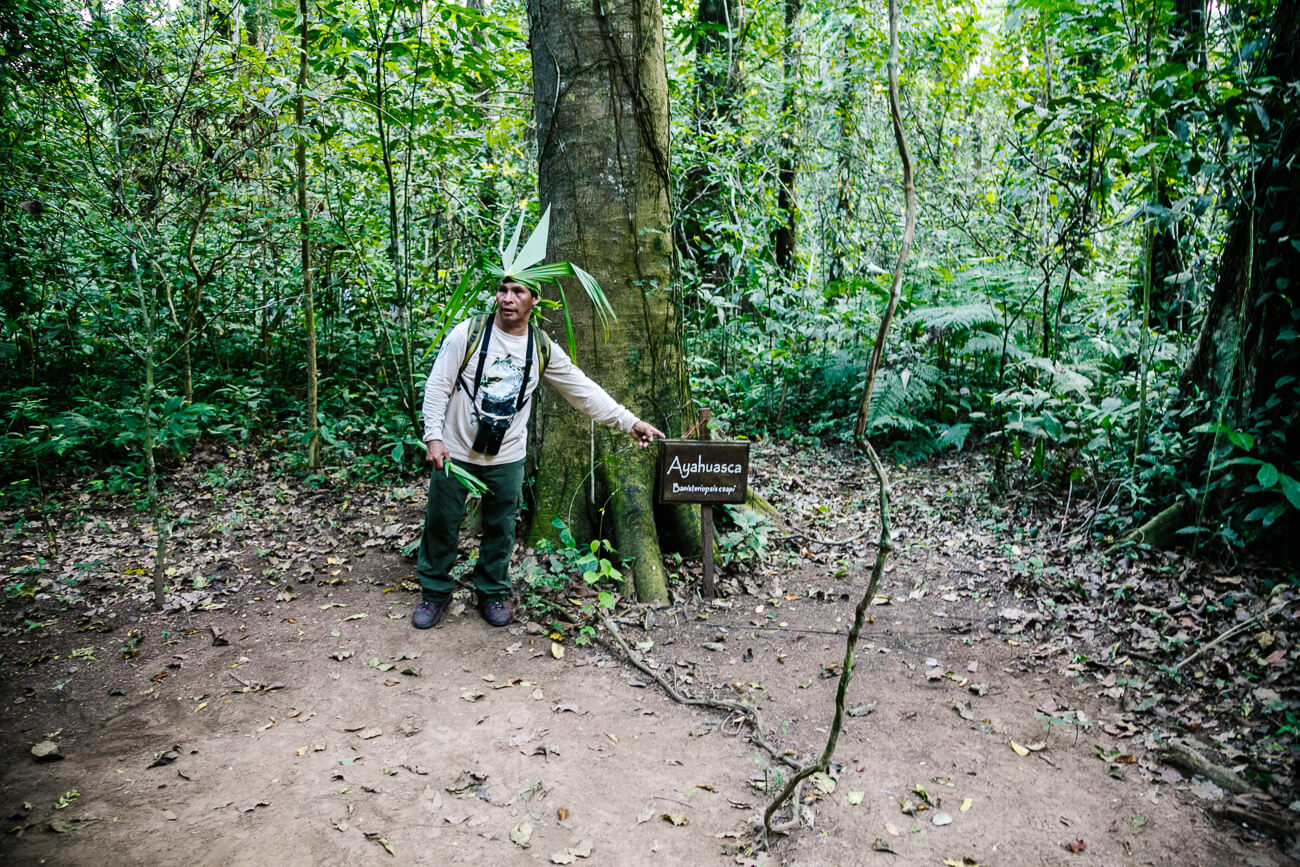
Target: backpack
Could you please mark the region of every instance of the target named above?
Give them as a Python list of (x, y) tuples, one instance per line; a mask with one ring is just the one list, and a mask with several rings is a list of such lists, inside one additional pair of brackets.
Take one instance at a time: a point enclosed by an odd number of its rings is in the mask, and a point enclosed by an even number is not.
[[(477, 314), (470, 319), (465, 352), (456, 377), (456, 387), (464, 389), (472, 399), (477, 396), (483, 371), (483, 364), (486, 355), (483, 340), (494, 314), (490, 312)], [(539, 386), (551, 354), (552, 342), (546, 333), (530, 324), (529, 330), (538, 363), (538, 378)], [(475, 373), (472, 392), (464, 382), (463, 375), (472, 358), (481, 352), (482, 356)], [(529, 352), (523, 389), (527, 388), (529, 378), (527, 368), (531, 365), (533, 352)], [(521, 408), (527, 398), (521, 391), (518, 408)]]

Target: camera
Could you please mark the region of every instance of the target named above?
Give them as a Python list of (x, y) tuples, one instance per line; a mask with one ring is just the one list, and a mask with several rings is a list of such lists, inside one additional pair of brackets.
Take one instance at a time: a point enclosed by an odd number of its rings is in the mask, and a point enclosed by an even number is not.
[(503, 417), (484, 414), (480, 416), (475, 440), (472, 445), (472, 451), (489, 456), (494, 456), (498, 454), (507, 430), (511, 423), (513, 417)]

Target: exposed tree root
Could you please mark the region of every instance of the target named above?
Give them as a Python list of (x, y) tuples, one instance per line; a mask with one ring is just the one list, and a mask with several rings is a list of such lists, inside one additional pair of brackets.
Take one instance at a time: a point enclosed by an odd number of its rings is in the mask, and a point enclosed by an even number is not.
[(1196, 751), (1182, 744), (1172, 742), (1165, 745), (1158, 753), (1158, 760), (1194, 776), (1203, 776), (1221, 788), (1236, 794), (1243, 794), (1256, 789), (1248, 781), (1229, 769), (1217, 765)]
[(781, 511), (750, 485), (746, 493), (745, 507), (773, 521), (784, 520)]
[(1118, 540), (1107, 549), (1107, 554), (1127, 545), (1142, 544), (1157, 548), (1163, 547), (1171, 543), (1178, 531), (1187, 525), (1192, 516), (1193, 501), (1186, 497), (1180, 497), (1172, 504), (1164, 509), (1141, 526), (1134, 529)]
[[(856, 535), (842, 540), (832, 540), (815, 533), (797, 528), (792, 524), (788, 524), (795, 532), (781, 535), (775, 538), (779, 540), (787, 540), (801, 538), (828, 547), (844, 547), (858, 542), (871, 532), (870, 528)], [(875, 544), (871, 541), (866, 544)]]
[(765, 751), (774, 759), (794, 769), (800, 769), (799, 763), (766, 740), (763, 719), (760, 710), (752, 703), (710, 698), (698, 698), (689, 696), (681, 692), (660, 673), (648, 665), (624, 639), (617, 626), (603, 611), (598, 615), (608, 635), (619, 647), (633, 666), (656, 681), (664, 691), (673, 701), (687, 706), (711, 708), (739, 716), (749, 723), (751, 730), (750, 741)]
[(1272, 810), (1251, 808), (1236, 804), (1210, 807), (1209, 813), (1217, 818), (1235, 825), (1245, 824), (1262, 832), (1281, 839), (1300, 837), (1300, 829), (1290, 815)]

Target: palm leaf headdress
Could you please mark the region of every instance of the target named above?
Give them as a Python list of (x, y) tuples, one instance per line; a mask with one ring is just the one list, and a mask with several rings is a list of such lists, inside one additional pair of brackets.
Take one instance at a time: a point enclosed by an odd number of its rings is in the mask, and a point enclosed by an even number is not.
[[(569, 262), (541, 264), (546, 255), (551, 211), (549, 205), (521, 248), (519, 244), (525, 215), (521, 212), (509, 244), (500, 246), (500, 263), (484, 259), (481, 265), (484, 271), (499, 283), (508, 280), (520, 283), (539, 296), (542, 283), (553, 283), (558, 289), (566, 327), (566, 335), (571, 355), (575, 346), (572, 324), (563, 287), (558, 278), (571, 276), (576, 278), (592, 302), (603, 324), (616, 317), (608, 300), (595, 278), (582, 268)], [(504, 221), (501, 236), (504, 243)]]
[(521, 283), (538, 295), (543, 284), (552, 283), (558, 288), (559, 302), (546, 300), (541, 303), (560, 307), (564, 316), (568, 351), (571, 356), (575, 353), (576, 343), (568, 304), (560, 278), (572, 276), (576, 278), (590, 299), (604, 326), (616, 316), (597, 280), (588, 272), (569, 262), (541, 264), (546, 255), (550, 218), (549, 205), (520, 250), (519, 243), (525, 218), (521, 212), (509, 244), (505, 244), (505, 224), (503, 220), (498, 262), (486, 256), (480, 258), (474, 267), (467, 269), (447, 302), (442, 306), (431, 330), (431, 342), (429, 353), (436, 351), (446, 333), (475, 305), (477, 299), (507, 279)]

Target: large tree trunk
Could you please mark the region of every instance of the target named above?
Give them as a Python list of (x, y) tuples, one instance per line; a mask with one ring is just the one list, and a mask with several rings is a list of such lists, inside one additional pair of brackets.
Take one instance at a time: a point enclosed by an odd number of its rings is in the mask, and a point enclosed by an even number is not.
[(854, 219), (854, 168), (853, 159), (856, 125), (854, 114), (857, 94), (854, 84), (854, 54), (848, 43), (856, 21), (851, 18), (840, 35), (838, 64), (841, 77), (836, 107), (838, 147), (835, 205), (830, 241), (828, 279), (833, 285), (845, 281), (853, 272), (853, 264), (848, 261), (851, 254), (850, 236)]
[(798, 22), (802, 7), (802, 0), (783, 0), (785, 39), (782, 52), (783, 64), (783, 93), (781, 107), (782, 129), (777, 174), (778, 211), (782, 216), (782, 221), (773, 232), (774, 261), (783, 275), (791, 275), (795, 267), (799, 213), (796, 195), (798, 168), (798, 155), (801, 148), (801, 114), (797, 93), (802, 61), (801, 44), (797, 35)]
[(299, 230), (301, 277), (303, 291), (306, 334), (307, 397), (306, 406), (308, 434), (307, 463), (311, 469), (319, 468), (321, 460), (321, 441), (318, 422), (318, 383), (316, 329), (311, 261), (310, 220), (307, 197), (306, 156), (305, 93), (308, 70), (308, 54), (310, 47), (310, 21), (307, 0), (299, 0), (300, 29), (299, 62), (295, 107), (296, 143), (295, 147), (296, 199)]
[[(1150, 314), (1164, 331), (1183, 331), (1194, 301), (1187, 293), (1190, 282), (1179, 282), (1177, 278), (1186, 270), (1179, 238), (1186, 230), (1186, 219), (1172, 212), (1173, 203), (1185, 182), (1177, 155), (1171, 152), (1158, 168), (1155, 180), (1155, 199), (1164, 212), (1150, 239), (1150, 259), (1147, 265), (1150, 297)], [(1205, 35), (1206, 31), (1206, 0), (1175, 0), (1173, 18), (1170, 29), (1174, 41), (1168, 62), (1183, 67), (1198, 67), (1203, 73), (1206, 67)], [(1179, 123), (1186, 123), (1185, 95), (1179, 94), (1181, 98), (1163, 119), (1167, 137), (1176, 138)]]
[(699, 0), (696, 21), (695, 67), (696, 71), (693, 117), (700, 148), (698, 158), (685, 170), (684, 201), (678, 203), (683, 254), (695, 262), (699, 281), (716, 289), (730, 281), (732, 263), (723, 243), (706, 224), (719, 222), (717, 215), (730, 212), (727, 192), (716, 174), (718, 139), (736, 125), (740, 86), (740, 12), (737, 0)]
[[(552, 208), (549, 254), (553, 260), (570, 260), (591, 272), (601, 283), (617, 315), (606, 338), (589, 303), (573, 286), (568, 293), (578, 345), (576, 363), (634, 412), (667, 432), (679, 432), (688, 404), (676, 302), (670, 282), (672, 253), (668, 196), (668, 105), (660, 0), (620, 0), (597, 4), (568, 0), (529, 0), (539, 159), (539, 189), (542, 206)], [(642, 600), (667, 600), (653, 496), (654, 449), (637, 449), (623, 433), (602, 428), (592, 432), (587, 421), (547, 389), (540, 405), (538, 462), (531, 539), (552, 536), (552, 518), (562, 518), (580, 538), (609, 538), (629, 558), (636, 591)], [(674, 530), (679, 511), (665, 512), (667, 532)]]
[[(1257, 439), (1251, 455), (1273, 463), (1281, 471), (1294, 475), (1300, 452), (1300, 352), (1297, 281), (1300, 277), (1300, 253), (1293, 239), (1300, 238), (1300, 113), (1288, 85), (1300, 78), (1300, 3), (1284, 0), (1274, 14), (1265, 73), (1277, 81), (1262, 106), (1271, 123), (1255, 140), (1261, 156), (1246, 184), (1221, 257), (1219, 276), (1196, 347), (1183, 378), (1189, 395), (1200, 389), (1198, 421), (1221, 423), (1229, 429), (1250, 431)], [(1205, 481), (1210, 451), (1202, 446), (1191, 459), (1187, 477), (1198, 483)]]

